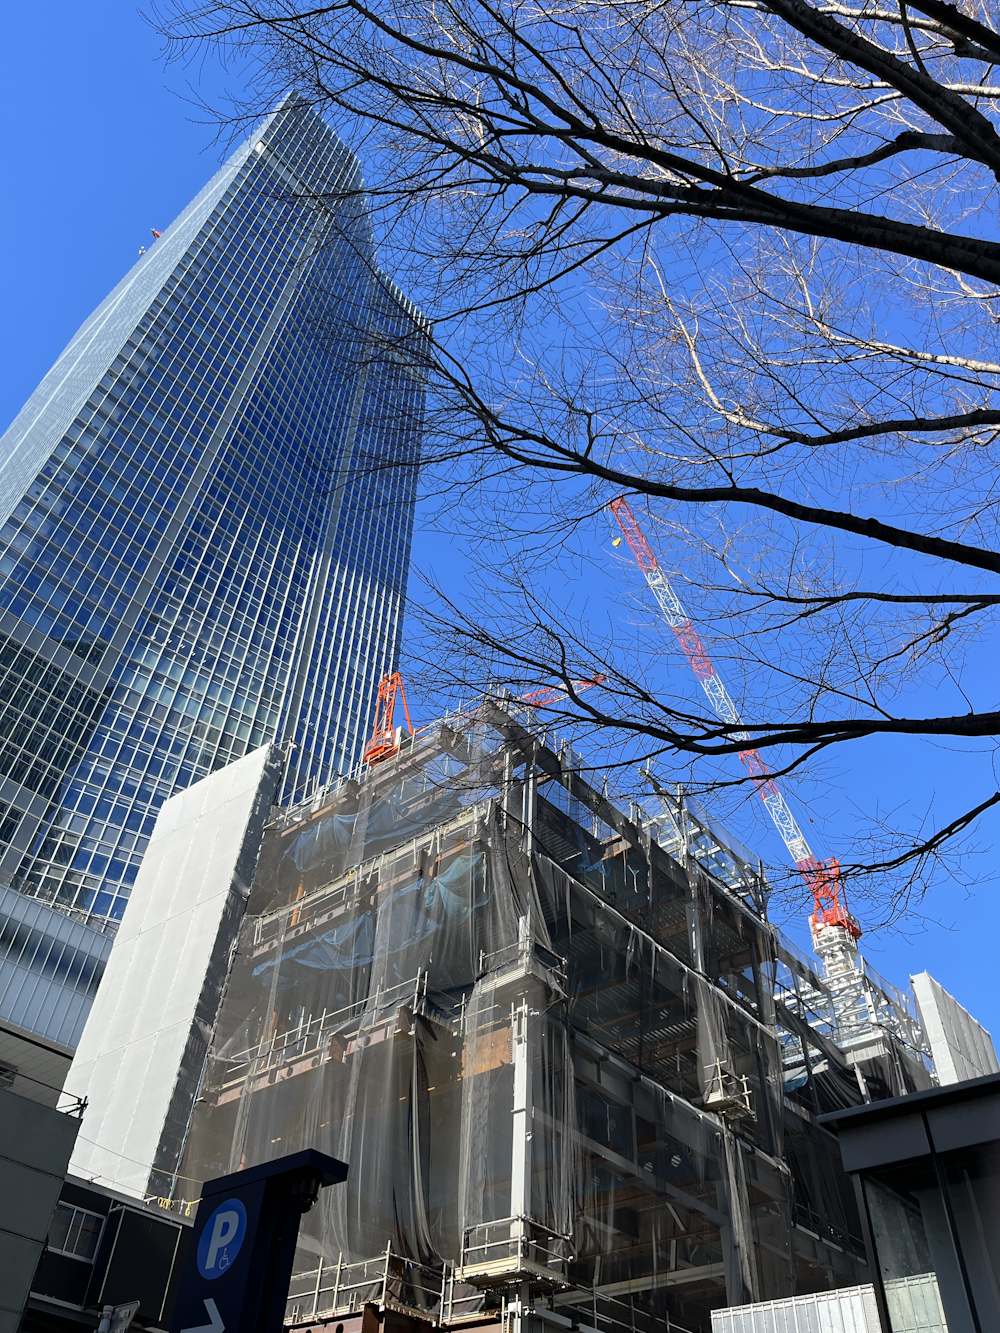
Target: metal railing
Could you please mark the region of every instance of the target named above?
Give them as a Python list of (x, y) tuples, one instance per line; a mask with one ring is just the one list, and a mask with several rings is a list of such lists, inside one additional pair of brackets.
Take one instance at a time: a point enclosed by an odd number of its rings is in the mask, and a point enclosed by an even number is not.
[[(664, 1333), (664, 1319), (640, 1308), (630, 1299), (622, 1300), (593, 1291), (579, 1299), (575, 1293), (564, 1303), (557, 1298), (556, 1305), (559, 1312), (572, 1313), (581, 1333), (592, 1330), (596, 1333)], [(669, 1324), (670, 1333), (687, 1333), (671, 1320)]]
[(482, 1293), (466, 1289), (451, 1263), (438, 1266), (424, 1265), (395, 1254), (390, 1244), (383, 1254), (364, 1261), (346, 1262), (341, 1254), (335, 1263), (326, 1263), (321, 1259), (317, 1269), (295, 1274), (290, 1285), (285, 1324), (293, 1327), (359, 1312), (368, 1304), (415, 1313), (423, 1319), (436, 1325), (448, 1325), (472, 1316), (479, 1318), (483, 1303)]
[(555, 1285), (568, 1286), (567, 1265), (573, 1259), (572, 1238), (556, 1232), (527, 1217), (511, 1217), (476, 1225), (466, 1230), (463, 1240), (462, 1262), (460, 1272), (464, 1280), (482, 1285), (502, 1284), (520, 1277), (550, 1281)]
[(754, 1118), (754, 1113), (748, 1076), (733, 1073), (720, 1061), (716, 1061), (707, 1085), (702, 1103), (705, 1110), (715, 1111), (729, 1119)]
[[(484, 1293), (470, 1290), (454, 1264), (424, 1265), (395, 1254), (390, 1244), (384, 1253), (363, 1261), (327, 1263), (293, 1276), (284, 1323), (291, 1329), (361, 1313), (367, 1303), (413, 1315), (438, 1328), (495, 1317), (501, 1329), (507, 1328), (507, 1302), (502, 1296), (496, 1308), (484, 1309)], [(571, 1315), (582, 1333), (663, 1333), (663, 1319), (641, 1308), (632, 1298), (621, 1299), (586, 1289), (554, 1296), (556, 1309)], [(492, 1263), (496, 1249), (511, 1245), (510, 1226), (523, 1220), (512, 1218), (470, 1229), (505, 1228), (507, 1235), (482, 1241), (479, 1261)], [(537, 1235), (533, 1244), (551, 1255), (555, 1247), (568, 1248), (568, 1238), (533, 1223)], [(671, 1321), (671, 1331), (686, 1333)]]
[(340, 1049), (362, 1049), (366, 1044), (366, 1023), (375, 1028), (391, 1022), (400, 1007), (409, 1006), (414, 1013), (423, 1014), (447, 1025), (461, 1024), (464, 1000), (435, 994), (432, 999), (428, 994), (428, 972), (418, 969), (416, 977), (387, 988), (376, 987), (371, 993), (340, 1009), (305, 1018), (295, 1027), (262, 1039), (253, 1046), (228, 1058), (225, 1073), (216, 1086), (216, 1092), (227, 1092), (239, 1087), (249, 1078), (258, 1083), (267, 1081), (275, 1071), (295, 1062), (333, 1054), (331, 1042), (340, 1044)]
[(477, 978), (500, 974), (522, 968), (530, 970), (533, 961), (540, 963), (565, 990), (567, 983), (567, 959), (530, 938), (524, 938), (490, 952), (480, 950), (477, 972)]
[(862, 1238), (842, 1229), (804, 1204), (793, 1202), (791, 1212), (793, 1224), (814, 1238), (822, 1242), (833, 1242), (839, 1249), (862, 1256), (866, 1253)]

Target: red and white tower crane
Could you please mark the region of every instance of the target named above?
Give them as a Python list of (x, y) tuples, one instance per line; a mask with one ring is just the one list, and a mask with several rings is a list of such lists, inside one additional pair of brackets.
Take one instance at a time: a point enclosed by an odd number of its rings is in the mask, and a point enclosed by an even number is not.
[[(837, 858), (818, 859), (811, 850), (780, 788), (757, 749), (749, 747), (739, 751), (739, 758), (754, 781), (758, 792), (793, 861), (812, 893), (814, 909), (810, 921), (814, 941), (824, 926), (840, 927), (855, 940), (863, 933), (841, 898), (840, 868)], [(731, 734), (733, 741), (743, 742), (752, 739), (743, 726), (742, 718), (723, 681), (716, 671), (684, 607), (632, 513), (624, 497), (611, 501), (610, 507), (641, 570), (681, 648), (702, 686), (716, 716), (735, 729)]]

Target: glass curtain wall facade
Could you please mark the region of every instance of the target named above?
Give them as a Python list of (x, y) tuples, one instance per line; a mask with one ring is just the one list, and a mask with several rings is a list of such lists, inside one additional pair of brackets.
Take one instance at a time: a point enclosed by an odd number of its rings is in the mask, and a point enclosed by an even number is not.
[(298, 799), (356, 762), (370, 726), (378, 678), (396, 667), (407, 576), (424, 395), (418, 363), (424, 325), (417, 311), (378, 268), (357, 160), (306, 102), (292, 97), (247, 140), (84, 324), (0, 443), (0, 879), (75, 913), (120, 918), (159, 807), (168, 795), (272, 739), (291, 744), (283, 799)]

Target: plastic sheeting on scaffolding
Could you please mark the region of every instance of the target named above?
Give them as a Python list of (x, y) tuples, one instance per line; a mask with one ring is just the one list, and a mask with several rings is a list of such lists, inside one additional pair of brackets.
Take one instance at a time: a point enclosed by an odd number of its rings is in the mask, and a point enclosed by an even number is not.
[[(201, 1180), (311, 1145), (350, 1163), (347, 1188), (327, 1192), (304, 1220), (289, 1313), (297, 1323), (357, 1308), (375, 1292), (440, 1319), (497, 1308), (514, 1288), (527, 1286), (554, 1308), (576, 1305), (600, 1328), (672, 1318), (684, 1328), (705, 1328), (712, 1307), (793, 1294), (804, 1264), (810, 1281), (855, 1282), (864, 1276), (851, 1196), (823, 1132), (784, 1100), (782, 1060), (773, 1002), (777, 937), (744, 895), (690, 861), (685, 866), (502, 708), (490, 705), (407, 743), (398, 757), (282, 816), (269, 825), (186, 1140), (172, 1163), (161, 1157), (148, 1191), (182, 1206)], [(832, 1245), (800, 1221), (821, 1214), (841, 1241)], [(788, 1166), (789, 1151), (808, 1163), (798, 1176)]]

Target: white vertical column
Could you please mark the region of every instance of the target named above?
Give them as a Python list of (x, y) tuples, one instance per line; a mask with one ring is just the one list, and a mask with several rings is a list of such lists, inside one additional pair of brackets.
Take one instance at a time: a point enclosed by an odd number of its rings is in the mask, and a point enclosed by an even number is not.
[[(530, 1233), (532, 1170), (532, 1090), (533, 1050), (530, 1035), (531, 1008), (527, 992), (523, 993), (511, 1005), (513, 1084), (511, 1187), (511, 1242), (517, 1249), (519, 1258), (527, 1254), (531, 1240)], [(523, 836), (522, 848), (530, 856), (533, 851), (533, 832), (536, 804), (535, 754), (533, 750), (526, 759), (522, 797)], [(518, 1287), (517, 1296), (508, 1303), (508, 1333), (525, 1333), (531, 1302), (530, 1284), (523, 1282)], [(518, 926), (518, 962), (525, 969), (531, 957), (533, 939), (532, 905), (529, 898)], [(534, 985), (525, 973), (525, 989)]]
[[(527, 996), (523, 996), (512, 1004), (512, 1056), (514, 1081), (511, 1183), (511, 1216), (515, 1219), (514, 1228), (524, 1225), (521, 1219), (528, 1217), (531, 1211), (532, 1066), (532, 1055), (529, 1037), (529, 1008)], [(517, 1231), (517, 1235), (526, 1236), (526, 1232)]]
[[(532, 1050), (529, 1035), (529, 1005), (527, 996), (521, 996), (511, 1007), (513, 1077), (514, 1081), (511, 1180), (511, 1243), (517, 1247), (519, 1257), (526, 1253), (530, 1242), (532, 1123)], [(518, 1287), (517, 1296), (508, 1303), (508, 1333), (525, 1333), (531, 1303), (529, 1283), (523, 1282)]]

